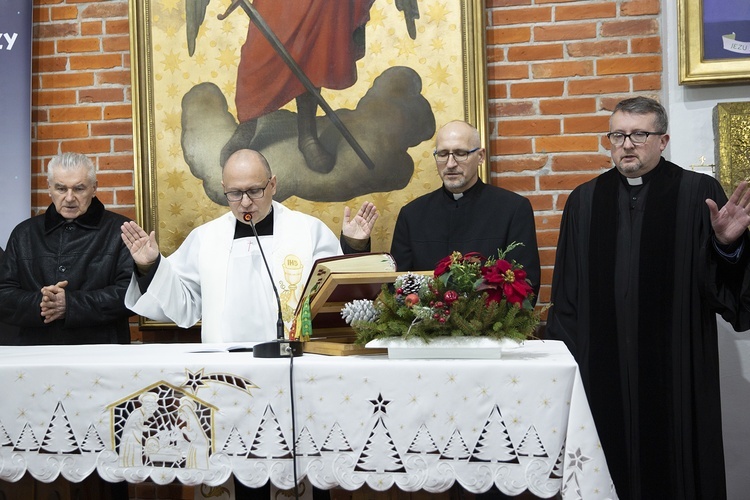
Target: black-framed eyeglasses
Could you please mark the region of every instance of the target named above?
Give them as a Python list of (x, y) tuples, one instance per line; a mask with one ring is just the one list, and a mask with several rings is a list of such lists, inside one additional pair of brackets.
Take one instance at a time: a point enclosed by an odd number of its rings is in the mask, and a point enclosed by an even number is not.
[(449, 156), (453, 156), (454, 160), (458, 163), (464, 162), (468, 159), (469, 155), (481, 149), (479, 146), (475, 148), (470, 150), (458, 150), (452, 151), (446, 150), (434, 151), (433, 155), (437, 163), (447, 163)]
[(629, 138), (633, 144), (644, 144), (650, 135), (663, 135), (665, 133), (640, 131), (636, 131), (629, 134), (625, 134), (620, 132), (611, 132), (606, 135), (612, 145), (617, 146), (624, 144), (625, 139)]
[(236, 202), (241, 201), (245, 194), (249, 199), (261, 199), (264, 195), (264, 191), (269, 184), (271, 179), (269, 179), (264, 187), (260, 188), (252, 188), (247, 190), (241, 191), (237, 190), (225, 192), (224, 194), (227, 200), (231, 202)]

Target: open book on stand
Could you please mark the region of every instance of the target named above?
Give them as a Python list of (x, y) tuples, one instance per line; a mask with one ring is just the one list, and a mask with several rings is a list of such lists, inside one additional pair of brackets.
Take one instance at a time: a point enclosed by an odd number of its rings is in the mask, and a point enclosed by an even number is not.
[[(302, 293), (295, 316), (296, 320), (295, 330), (298, 337), (302, 337), (303, 321), (310, 321), (312, 326), (310, 340), (304, 348), (309, 352), (320, 352), (313, 350), (312, 344), (321, 345), (334, 343), (341, 346), (349, 344), (348, 352), (321, 352), (325, 354), (355, 354), (352, 346), (355, 337), (354, 330), (342, 319), (341, 310), (345, 303), (357, 299), (374, 299), (379, 294), (383, 283), (392, 283), (398, 275), (395, 261), (389, 253), (362, 253), (331, 257), (317, 260)], [(306, 301), (309, 301), (309, 311), (304, 311)], [(332, 351), (341, 351), (343, 348), (333, 348)], [(302, 318), (309, 313), (309, 318)]]

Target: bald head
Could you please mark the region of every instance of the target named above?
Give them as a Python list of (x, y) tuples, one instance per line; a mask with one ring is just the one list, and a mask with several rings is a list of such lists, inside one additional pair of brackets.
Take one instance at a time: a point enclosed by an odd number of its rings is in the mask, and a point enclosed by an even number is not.
[(241, 199), (233, 201), (228, 198), (228, 205), (237, 219), (244, 223), (249, 223), (245, 218), (248, 214), (254, 224), (264, 219), (270, 212), (272, 205), (272, 198), (276, 191), (276, 177), (272, 175), (271, 169), (265, 157), (257, 151), (246, 149), (241, 149), (232, 154), (227, 160), (222, 173), (222, 184), (225, 193), (238, 193)]
[(485, 150), (481, 146), (480, 136), (478, 130), (466, 122), (457, 120), (449, 122), (440, 128), (436, 135), (435, 156), (438, 173), (442, 180), (445, 188), (451, 193), (462, 193), (476, 184), (478, 180), (478, 168), (484, 160)]
[(436, 150), (441, 138), (453, 135), (459, 135), (463, 137), (468, 141), (467, 145), (471, 149), (481, 146), (481, 141), (479, 132), (476, 128), (464, 121), (458, 120), (454, 120), (443, 125), (438, 131), (436, 135)]
[(224, 167), (223, 166), (222, 177), (226, 176), (227, 169), (232, 170), (238, 168), (252, 168), (253, 165), (260, 165), (265, 171), (266, 178), (272, 178), (272, 172), (269, 164), (266, 158), (258, 151), (247, 149), (240, 149), (233, 153), (227, 160)]

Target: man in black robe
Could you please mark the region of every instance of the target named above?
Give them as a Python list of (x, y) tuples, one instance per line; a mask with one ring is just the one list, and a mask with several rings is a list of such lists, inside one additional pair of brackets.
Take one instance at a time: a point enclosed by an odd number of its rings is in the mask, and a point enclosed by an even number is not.
[(486, 257), (497, 256), (499, 251), (515, 241), (523, 244), (508, 253), (507, 258), (516, 260), (524, 268), (537, 296), (540, 280), (540, 265), (536, 237), (534, 215), (530, 202), (524, 197), (510, 191), (483, 183), (478, 174), (478, 169), (485, 158), (485, 150), (481, 145), (479, 133), (474, 127), (464, 121), (452, 121), (442, 127), (436, 135), (436, 148), (434, 154), (438, 173), (444, 184), (437, 190), (417, 198), (402, 208), (396, 222), (391, 249), (399, 271), (412, 270), (420, 271), (433, 269), (440, 260), (455, 251), (463, 253), (478, 252)]
[(552, 285), (552, 303), (546, 329), (548, 337), (565, 341), (577, 360), (614, 484), (621, 499), (723, 499), (726, 493), (722, 439), (716, 313), (720, 314), (738, 330), (750, 327), (750, 310), (740, 302), (748, 287), (748, 234), (750, 194), (744, 181), (728, 201), (719, 183), (713, 177), (685, 170), (660, 157), (668, 142), (666, 110), (653, 99), (638, 97), (619, 102), (610, 119), (611, 156), (616, 167), (573, 190), (563, 213)]

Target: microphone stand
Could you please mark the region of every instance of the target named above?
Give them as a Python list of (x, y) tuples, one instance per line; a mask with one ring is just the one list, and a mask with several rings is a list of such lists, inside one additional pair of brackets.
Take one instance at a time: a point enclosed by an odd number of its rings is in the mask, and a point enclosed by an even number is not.
[(243, 217), (249, 224), (255, 237), (276, 298), (278, 309), (278, 315), (276, 327), (277, 333), (277, 337), (275, 340), (254, 345), (253, 348), (253, 357), (264, 358), (272, 358), (295, 357), (303, 355), (303, 350), (301, 341), (291, 340), (285, 338), (280, 297), (274, 282), (273, 276), (263, 251), (257, 231), (252, 220), (252, 214), (246, 213)]

